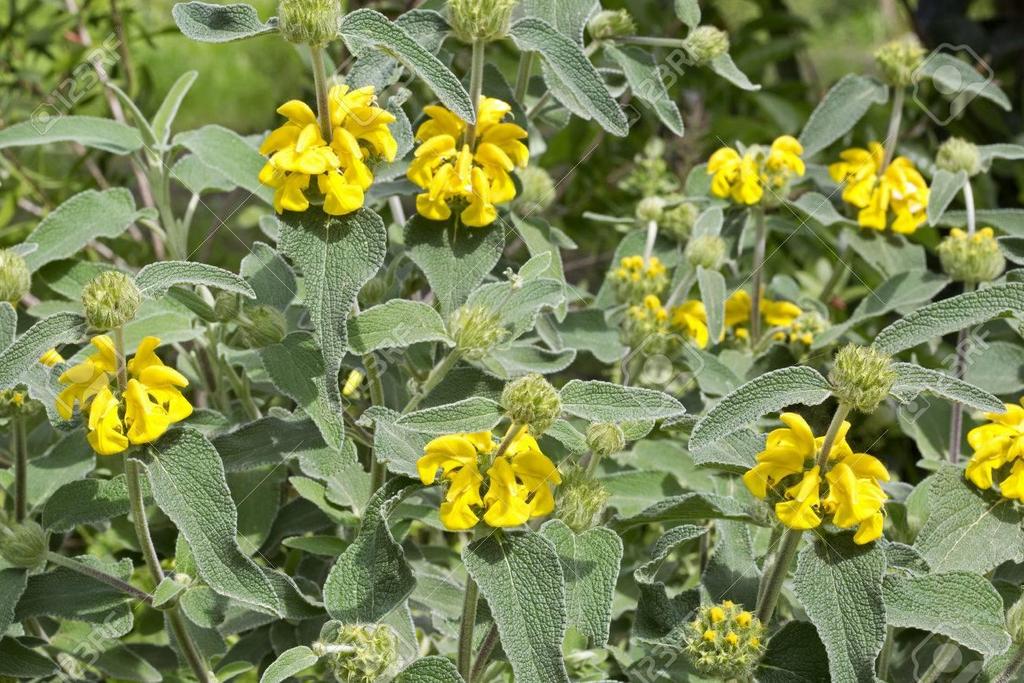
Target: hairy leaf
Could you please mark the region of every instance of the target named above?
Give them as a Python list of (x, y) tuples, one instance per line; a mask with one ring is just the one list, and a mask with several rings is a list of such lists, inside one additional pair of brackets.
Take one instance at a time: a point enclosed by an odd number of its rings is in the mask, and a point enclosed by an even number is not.
[(236, 41), (277, 31), (277, 19), (273, 18), (266, 22), (260, 20), (255, 8), (245, 3), (222, 5), (199, 2), (189, 2), (175, 4), (172, 9), (172, 15), (179, 29), (186, 37), (200, 42), (219, 43)]
[(638, 387), (630, 387), (599, 381), (572, 380), (563, 387), (560, 393), (564, 412), (595, 422), (617, 422), (654, 419), (662, 419), (679, 415), (685, 412), (685, 408), (674, 398), (662, 392)]
[(203, 263), (190, 261), (161, 261), (146, 265), (137, 274), (135, 280), (141, 292), (147, 296), (156, 296), (177, 285), (202, 285), (240, 294), (252, 299), (256, 297), (254, 290), (243, 278), (227, 270)]
[(354, 353), (365, 354), (379, 349), (390, 348), (404, 348), (413, 344), (428, 341), (440, 341), (449, 346), (453, 345), (447, 334), (444, 322), (436, 311), (425, 303), (400, 299), (395, 299), (368, 309), (347, 321), (349, 342)]
[(800, 141), (804, 148), (804, 156), (810, 157), (822, 150), (847, 133), (864, 115), (873, 104), (884, 104), (888, 98), (888, 87), (875, 79), (858, 75), (848, 74), (839, 80), (828, 92), (809, 117), (800, 136)]

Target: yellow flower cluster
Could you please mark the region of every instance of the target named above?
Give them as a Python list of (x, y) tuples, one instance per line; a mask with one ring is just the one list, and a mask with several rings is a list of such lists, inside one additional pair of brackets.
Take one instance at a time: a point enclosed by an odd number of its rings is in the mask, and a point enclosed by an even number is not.
[[(783, 413), (779, 417), (788, 427), (772, 431), (768, 436), (765, 450), (758, 454), (756, 465), (743, 475), (743, 481), (752, 494), (761, 499), (771, 494), (776, 501), (774, 510), (780, 521), (790, 528), (804, 530), (820, 526), (825, 515), (832, 515), (831, 523), (840, 528), (857, 528), (854, 538), (855, 543), (866, 544), (881, 537), (884, 519), (884, 504), (887, 498), (879, 482), (889, 481), (889, 473), (881, 461), (866, 453), (855, 453), (845, 440), (850, 424), (843, 422), (827, 459), (827, 469), (823, 482), (817, 458), (825, 437), (816, 437), (804, 419), (795, 413)], [(822, 484), (828, 488), (822, 497)]]
[(259, 181), (275, 190), (274, 205), (277, 212), (306, 210), (310, 203), (307, 193), (312, 177), (317, 179), (317, 188), (323, 197), (323, 210), (330, 215), (343, 215), (358, 210), (364, 204), (364, 193), (374, 181), (369, 165), (376, 157), (392, 162), (397, 154), (397, 144), (388, 127), (396, 119), (391, 113), (373, 105), (375, 92), (372, 86), (352, 90), (346, 85), (332, 87), (327, 95), (331, 130), (331, 141), (325, 140), (316, 113), (302, 101), (292, 100), (279, 107), (277, 112), (287, 118), (287, 122), (270, 133), (261, 146), (259, 152), (270, 157), (259, 174)]
[[(0, 417), (5, 417), (13, 413), (20, 411), (26, 404), (27, 395), (24, 392), (12, 389), (7, 389), (0, 392)], [(39, 357), (38, 362), (46, 367), (51, 368), (59, 363), (64, 362), (64, 358), (53, 347)]]
[(684, 647), (693, 665), (702, 675), (718, 679), (746, 679), (751, 670), (757, 663), (764, 651), (763, 639), (765, 630), (759, 619), (740, 605), (726, 599), (721, 603), (700, 608), (684, 633)]
[[(788, 339), (792, 342), (810, 345), (814, 340), (813, 328), (803, 323), (801, 319), (807, 315), (801, 308), (792, 302), (781, 300), (773, 300), (762, 297), (760, 303), (760, 315), (764, 323), (775, 330), (772, 337), (779, 342)], [(745, 340), (750, 335), (745, 325), (749, 324), (752, 313), (752, 304), (750, 294), (745, 290), (736, 290), (725, 302), (725, 326), (733, 329), (734, 336)]]
[(890, 226), (895, 233), (911, 234), (925, 221), (929, 195), (927, 183), (909, 159), (901, 156), (896, 158), (883, 170), (885, 150), (879, 142), (870, 142), (868, 149), (850, 148), (840, 154), (841, 160), (828, 166), (830, 175), (836, 183), (846, 183), (842, 195), (843, 200), (859, 209), (858, 222), (861, 226), (884, 231), (889, 223), (890, 211), (894, 218)]
[[(473, 528), (480, 520), (478, 513), (483, 508), (483, 521), (491, 527), (518, 527), (532, 518), (549, 514), (555, 508), (552, 487), (561, 483), (561, 477), (555, 465), (542, 453), (538, 444), (527, 428), (520, 428), (503, 451), (497, 451), (491, 432), (450, 434), (436, 438), (425, 446), (424, 455), (417, 461), (417, 469), (423, 484), (434, 484), (439, 469), (448, 486), (439, 513), (441, 521), (448, 530), (465, 530)], [(486, 491), (480, 495), (485, 475), (488, 481)]]
[(996, 472), (1012, 464), (1008, 475), (999, 482), (999, 490), (1002, 496), (1009, 499), (1024, 500), (1024, 406), (1005, 403), (1006, 413), (988, 413), (984, 416), (991, 422), (971, 430), (966, 437), (974, 452), (966, 468), (965, 476), (980, 489), (992, 489)]
[(801, 157), (803, 146), (792, 136), (785, 135), (775, 139), (767, 150), (760, 146), (751, 146), (741, 153), (732, 147), (722, 147), (712, 154), (707, 165), (707, 171), (712, 177), (711, 190), (715, 196), (729, 199), (738, 204), (751, 205), (758, 204), (762, 199), (765, 187), (775, 190), (782, 189), (792, 178), (803, 176), (805, 172), (805, 165)]
[(111, 338), (102, 334), (90, 340), (96, 351), (84, 361), (66, 370), (59, 379), (65, 386), (56, 399), (57, 412), (65, 419), (71, 419), (76, 403), (81, 413), (88, 414), (88, 442), (99, 455), (112, 455), (126, 450), (130, 444), (144, 444), (154, 441), (164, 434), (170, 425), (186, 418), (192, 413), (192, 406), (179, 390), (189, 385), (187, 379), (177, 371), (163, 364), (155, 351), (161, 340), (151, 336), (143, 339), (133, 359), (127, 362), (127, 383), (123, 391), (112, 390), (118, 371), (117, 351)]
[(428, 220), (445, 221), (451, 216), (453, 205), (463, 207), (460, 216), (462, 223), (471, 227), (485, 227), (497, 219), (496, 205), (511, 201), (517, 194), (510, 172), (516, 167), (525, 168), (529, 158), (529, 150), (521, 141), (527, 138), (527, 131), (520, 126), (502, 121), (511, 111), (511, 105), (499, 99), (482, 97), (479, 104), (474, 136), (469, 136), (470, 128), (463, 120), (442, 106), (433, 105), (423, 108), (429, 118), (416, 131), (416, 140), (420, 142), (407, 173), (409, 180), (425, 191), (416, 197), (417, 212)]
[(626, 256), (620, 260), (619, 264), (611, 273), (610, 277), (620, 301), (625, 302), (632, 302), (639, 301), (649, 295), (658, 295), (664, 290), (668, 283), (667, 269), (661, 260), (655, 256), (651, 256), (647, 263), (641, 255)]

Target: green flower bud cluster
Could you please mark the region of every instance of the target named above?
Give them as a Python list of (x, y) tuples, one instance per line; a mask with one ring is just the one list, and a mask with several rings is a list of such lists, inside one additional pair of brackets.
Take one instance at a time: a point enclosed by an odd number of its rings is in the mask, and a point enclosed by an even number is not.
[(953, 229), (950, 233), (940, 244), (937, 250), (944, 272), (956, 281), (974, 284), (993, 280), (1001, 275), (1006, 265), (1006, 259), (991, 228), (986, 227), (969, 236), (966, 232), (960, 229)]
[(508, 34), (511, 15), (518, 0), (448, 0), (447, 6), (449, 22), (456, 36), (464, 42), (470, 43), (478, 41), (489, 42), (500, 40)]
[(674, 238), (679, 242), (683, 242), (690, 236), (693, 226), (696, 221), (699, 211), (696, 205), (690, 202), (683, 201), (666, 209), (663, 214), (659, 223), (659, 228), (661, 232)]
[(343, 12), (341, 0), (282, 0), (278, 7), (279, 29), (287, 41), (297, 44), (304, 44), (316, 47), (322, 47), (337, 37)]
[(764, 629), (759, 619), (730, 600), (718, 604), (700, 607), (695, 620), (688, 625), (684, 638), (684, 649), (698, 673), (711, 678), (744, 680), (752, 674), (764, 652)]
[(921, 66), (926, 50), (921, 46), (916, 37), (912, 35), (886, 43), (876, 51), (874, 57), (885, 80), (891, 85), (902, 87), (910, 85), (913, 81), (916, 70)]
[(238, 327), (234, 340), (241, 346), (245, 348), (261, 348), (282, 341), (287, 331), (287, 321), (283, 312), (270, 305), (257, 304), (245, 306), (243, 314), (238, 321)]
[(328, 622), (322, 629), (319, 642), (312, 644), (313, 652), (325, 660), (328, 667), (339, 683), (374, 683), (381, 680), (388, 680), (393, 673), (397, 660), (397, 639), (392, 629), (386, 625), (344, 625), (337, 622)]
[(456, 344), (456, 350), (469, 360), (478, 360), (484, 357), (506, 337), (508, 331), (501, 325), (500, 315), (483, 306), (463, 305), (450, 316), (448, 323), (449, 334)]
[(48, 540), (47, 535), (40, 525), (30, 520), (26, 520), (20, 523), (11, 520), (0, 523), (0, 554), (6, 562), (15, 567), (32, 569), (40, 566), (45, 563), (48, 550)]
[(709, 270), (718, 270), (724, 262), (726, 254), (726, 243), (722, 238), (716, 235), (701, 235), (690, 240), (686, 246), (684, 254), (689, 263), (695, 268), (699, 266)]
[(642, 153), (635, 156), (633, 160), (634, 166), (619, 184), (619, 188), (633, 195), (642, 197), (657, 196), (666, 197), (676, 193), (681, 189), (677, 176), (673, 173), (664, 157), (666, 153), (666, 144), (661, 138), (651, 138), (646, 144)]
[(980, 153), (976, 145), (962, 138), (956, 137), (950, 137), (939, 147), (936, 157), (936, 166), (940, 169), (953, 173), (964, 171), (970, 177), (978, 174), (981, 170), (981, 164)]
[(637, 205), (635, 210), (635, 214), (638, 220), (646, 222), (651, 221), (659, 221), (663, 214), (665, 207), (665, 202), (661, 197), (655, 196), (649, 196), (641, 200)]
[(684, 48), (692, 59), (699, 65), (705, 65), (722, 55), (728, 53), (730, 46), (729, 35), (724, 31), (712, 26), (698, 26), (689, 33), (684, 41)]
[(92, 329), (103, 331), (114, 330), (133, 320), (142, 302), (142, 296), (133, 278), (123, 272), (111, 270), (102, 273), (85, 285), (82, 291), (82, 302), (87, 322)]
[(835, 396), (840, 402), (863, 413), (870, 413), (888, 396), (897, 376), (897, 372), (893, 369), (891, 357), (871, 347), (865, 347), (849, 344), (837, 353), (832, 370), (828, 374)]
[(31, 276), (27, 265), (23, 257), (11, 249), (1, 249), (0, 254), (0, 301), (5, 301), (13, 304), (20, 300), (29, 291), (31, 283)]
[(25, 391), (13, 389), (0, 390), (0, 418), (6, 418), (18, 415), (26, 416), (36, 411), (40, 406), (38, 402), (30, 400)]
[(586, 442), (589, 449), (599, 456), (611, 455), (622, 451), (625, 447), (626, 442), (624, 433), (619, 425), (612, 423), (593, 423), (588, 428), (586, 435)]
[(553, 179), (546, 170), (538, 166), (528, 166), (517, 173), (522, 185), (522, 190), (513, 202), (513, 209), (521, 215), (529, 215), (542, 213), (548, 209), (554, 201), (556, 189)]
[(562, 481), (557, 490), (556, 511), (554, 515), (576, 533), (581, 533), (597, 524), (604, 512), (610, 494), (601, 482), (577, 465), (573, 465), (562, 475)]
[(532, 435), (538, 437), (546, 431), (562, 413), (562, 405), (559, 393), (544, 377), (536, 373), (530, 373), (506, 385), (501, 395), (501, 404), (513, 422), (528, 426)]
[(622, 9), (620, 10), (603, 10), (594, 15), (587, 25), (588, 32), (593, 39), (598, 41), (633, 35), (638, 31), (634, 21), (628, 10)]
[(657, 296), (649, 295), (644, 297), (641, 304), (631, 306), (627, 309), (623, 324), (623, 339), (627, 345), (649, 355), (671, 352), (681, 340), (671, 329), (668, 312), (662, 305)]

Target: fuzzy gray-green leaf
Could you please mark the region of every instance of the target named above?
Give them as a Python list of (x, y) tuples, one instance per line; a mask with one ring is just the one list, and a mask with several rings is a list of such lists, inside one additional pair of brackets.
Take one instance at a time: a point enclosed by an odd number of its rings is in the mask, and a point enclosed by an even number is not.
[(805, 157), (811, 157), (841, 137), (859, 121), (873, 104), (883, 104), (888, 98), (888, 87), (875, 79), (858, 75), (850, 74), (840, 79), (828, 92), (809, 117), (800, 137)]
[(348, 321), (349, 343), (354, 353), (365, 354), (379, 349), (390, 348), (404, 348), (416, 343), (428, 341), (440, 341), (451, 347), (452, 343), (447, 334), (444, 322), (434, 308), (422, 302), (395, 299), (363, 311)]
[(652, 108), (659, 118), (676, 136), (684, 135), (684, 126), (682, 117), (676, 104), (668, 92), (659, 65), (649, 53), (641, 49), (630, 46), (613, 47), (608, 45), (604, 50), (622, 69), (634, 95)]
[(35, 146), (58, 142), (75, 142), (87, 147), (94, 148), (123, 156), (142, 148), (142, 141), (138, 131), (128, 125), (105, 118), (85, 116), (48, 115), (43, 109), (45, 118), (31, 120), (9, 126), (0, 131), (0, 149), (11, 147)]
[(0, 571), (0, 634), (5, 633), (14, 620), (16, 606), (27, 585), (27, 571), (19, 568), (7, 568)]
[(595, 422), (617, 422), (668, 418), (683, 414), (686, 410), (676, 399), (663, 392), (639, 387), (630, 387), (599, 381), (572, 380), (563, 387), (560, 393), (564, 412)]
[(172, 15), (180, 31), (189, 38), (200, 42), (221, 43), (240, 40), (276, 31), (278, 22), (275, 17), (266, 22), (260, 20), (255, 8), (245, 3), (222, 5), (199, 2), (189, 2), (175, 4), (172, 9)]
[(477, 432), (491, 430), (504, 416), (505, 412), (497, 402), (484, 397), (474, 396), (455, 403), (432, 407), (404, 415), (396, 421), (397, 426), (428, 434), (448, 434), (458, 432)]
[(928, 221), (929, 225), (935, 225), (945, 212), (949, 205), (963, 186), (967, 179), (967, 175), (963, 170), (953, 173), (939, 168), (934, 174), (929, 189), (927, 212)]
[(183, 146), (194, 154), (203, 163), (237, 186), (246, 190), (262, 200), (270, 206), (273, 202), (273, 190), (259, 182), (258, 175), (266, 160), (245, 138), (226, 128), (215, 125), (207, 125), (201, 128), (177, 134), (174, 138), (174, 146)]
[(309, 647), (300, 645), (289, 649), (283, 652), (266, 668), (260, 679), (260, 683), (280, 683), (296, 675), (317, 663), (319, 659)]
[(41, 355), (51, 348), (78, 341), (85, 330), (85, 321), (81, 316), (73, 313), (59, 313), (37, 322), (19, 337), (0, 354), (0, 389), (13, 387), (38, 360)]
[(418, 660), (407, 667), (396, 677), (394, 683), (465, 683), (452, 661), (445, 657), (433, 655)]
[(914, 363), (893, 363), (893, 368), (897, 373), (897, 379), (892, 388), (892, 393), (904, 400), (913, 400), (920, 392), (928, 391), (951, 401), (962, 403), (974, 409), (999, 413), (1004, 412), (1005, 408), (1003, 402), (988, 392), (940, 371), (921, 367)]
[(177, 285), (202, 285), (240, 294), (252, 299), (256, 296), (251, 286), (241, 277), (227, 270), (204, 263), (189, 261), (161, 261), (146, 265), (136, 274), (135, 282), (143, 294), (151, 297), (156, 296)]

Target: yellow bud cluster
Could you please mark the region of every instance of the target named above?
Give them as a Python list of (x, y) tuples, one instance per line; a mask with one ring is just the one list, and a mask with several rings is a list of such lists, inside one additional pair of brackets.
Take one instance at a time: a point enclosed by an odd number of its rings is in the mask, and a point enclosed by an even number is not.
[(684, 638), (684, 648), (694, 667), (703, 676), (725, 679), (745, 679), (755, 668), (764, 652), (764, 629), (759, 619), (741, 606), (727, 600), (720, 603), (699, 608), (695, 619), (688, 625)]

